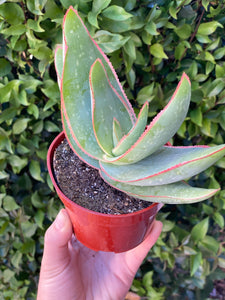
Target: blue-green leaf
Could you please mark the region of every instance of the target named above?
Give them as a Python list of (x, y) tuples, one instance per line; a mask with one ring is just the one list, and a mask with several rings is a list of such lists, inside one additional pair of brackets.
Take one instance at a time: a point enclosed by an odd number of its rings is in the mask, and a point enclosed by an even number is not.
[(113, 179), (130, 184), (139, 185), (157, 185), (166, 184), (186, 179), (199, 173), (208, 168), (225, 155), (225, 145), (219, 145), (221, 146), (207, 147), (164, 147), (159, 150), (150, 156), (140, 161), (130, 165), (114, 165), (109, 163), (101, 162), (101, 169)]
[(182, 182), (174, 183), (166, 185), (154, 186), (132, 186), (128, 184), (119, 182), (113, 180), (104, 173), (100, 172), (103, 179), (110, 185), (119, 190), (124, 192), (133, 197), (147, 201), (154, 202), (158, 202), (172, 204), (182, 204), (199, 202), (208, 198), (215, 194), (218, 191), (214, 189), (208, 189), (196, 188), (192, 187), (187, 184)]
[(134, 145), (127, 152), (120, 156), (113, 158), (105, 157), (105, 161), (110, 162), (116, 164), (125, 164), (134, 163), (141, 160), (146, 157), (152, 154), (162, 146), (169, 141), (169, 140), (177, 131), (183, 122), (186, 116), (189, 106), (191, 94), (191, 88), (189, 80), (186, 74), (184, 74), (180, 82), (171, 99), (167, 105), (153, 120), (148, 126), (144, 132)]
[(122, 155), (124, 153), (129, 149), (132, 147), (132, 146), (137, 140), (141, 135), (143, 133), (147, 123), (148, 115), (148, 103), (146, 103), (143, 107), (140, 112), (137, 120), (135, 124), (127, 134), (123, 136), (123, 137), (112, 151), (112, 153), (116, 156)]
[[(93, 129), (92, 122), (91, 97), (88, 80), (90, 69), (93, 63), (99, 58), (101, 59), (106, 70), (109, 79), (113, 87), (120, 96), (129, 107), (129, 111), (132, 122), (135, 122), (136, 117), (118, 79), (114, 69), (108, 59), (96, 43), (94, 42), (78, 14), (72, 7), (67, 12), (64, 21), (64, 39), (66, 43), (65, 47), (66, 51), (62, 84), (62, 105), (67, 123), (69, 128), (70, 134), (67, 131), (67, 136), (69, 140), (75, 139), (78, 146), (84, 151), (88, 153), (95, 158), (101, 159), (104, 153), (97, 143)], [(111, 132), (112, 130), (112, 122), (111, 124)]]
[(129, 108), (123, 100), (114, 89), (109, 81), (106, 71), (101, 60), (97, 59), (95, 63), (91, 67), (89, 79), (90, 81), (91, 96), (92, 110), (92, 115), (93, 127), (96, 139), (99, 145), (104, 152), (109, 155), (112, 155), (112, 149), (114, 148), (114, 144), (112, 127), (114, 119), (118, 120), (123, 134), (127, 134), (130, 129), (132, 125), (129, 113)]

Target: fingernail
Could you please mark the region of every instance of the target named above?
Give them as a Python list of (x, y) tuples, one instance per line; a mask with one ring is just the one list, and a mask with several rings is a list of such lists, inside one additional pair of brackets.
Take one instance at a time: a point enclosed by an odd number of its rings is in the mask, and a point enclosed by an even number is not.
[(62, 230), (63, 226), (64, 227), (66, 220), (64, 210), (61, 210), (57, 216), (55, 221), (55, 225), (58, 230)]

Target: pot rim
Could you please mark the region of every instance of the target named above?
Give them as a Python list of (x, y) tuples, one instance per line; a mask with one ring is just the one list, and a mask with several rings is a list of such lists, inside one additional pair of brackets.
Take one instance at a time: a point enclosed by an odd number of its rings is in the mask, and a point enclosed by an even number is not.
[(112, 218), (116, 219), (125, 218), (129, 218), (136, 215), (144, 213), (149, 210), (160, 204), (156, 202), (151, 204), (149, 207), (139, 210), (135, 212), (118, 215), (110, 214), (106, 214), (94, 211), (83, 207), (71, 200), (62, 192), (57, 183), (53, 172), (53, 156), (54, 152), (57, 147), (66, 137), (66, 136), (63, 130), (62, 132), (57, 135), (52, 142), (48, 150), (47, 157), (47, 166), (51, 180), (56, 191), (59, 197), (62, 197), (71, 204), (86, 212), (90, 214), (91, 213), (98, 216), (103, 216), (106, 218)]

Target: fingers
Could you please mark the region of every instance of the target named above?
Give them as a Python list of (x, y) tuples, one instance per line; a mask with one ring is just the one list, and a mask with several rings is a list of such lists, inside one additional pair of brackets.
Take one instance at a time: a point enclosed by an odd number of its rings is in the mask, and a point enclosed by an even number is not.
[(152, 230), (150, 231), (148, 235), (142, 243), (137, 247), (133, 250), (136, 250), (137, 254), (138, 252), (140, 257), (141, 254), (143, 258), (147, 255), (149, 251), (156, 242), (161, 233), (163, 225), (160, 221), (155, 221), (153, 224)]
[(68, 214), (65, 209), (62, 209), (57, 216), (55, 220), (51, 226), (47, 229), (45, 236), (44, 248), (44, 252), (42, 261), (42, 265), (44, 269), (60, 269), (68, 261), (69, 257), (68, 243), (71, 239), (72, 235), (72, 225)]
[(48, 229), (45, 234), (44, 249), (43, 257), (42, 261), (39, 281), (38, 288), (37, 300), (54, 299), (63, 299), (58, 292), (62, 286), (62, 276), (63, 272), (67, 267), (70, 261), (70, 255), (68, 247), (69, 242), (72, 236), (72, 225), (68, 214), (65, 209), (62, 209), (57, 216), (54, 222)]
[(163, 224), (159, 221), (155, 221), (153, 225), (152, 229), (148, 235), (142, 243), (135, 248), (127, 252), (126, 258), (127, 260), (127, 264), (129, 264), (130, 268), (131, 269), (136, 273), (137, 270), (149, 251), (156, 242), (158, 238), (161, 233)]

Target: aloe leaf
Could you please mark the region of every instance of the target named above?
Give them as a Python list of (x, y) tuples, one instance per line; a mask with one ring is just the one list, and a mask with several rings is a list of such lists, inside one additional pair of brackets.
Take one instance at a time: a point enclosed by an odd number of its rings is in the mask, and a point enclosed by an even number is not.
[(157, 202), (171, 204), (185, 204), (198, 202), (209, 198), (215, 194), (219, 190), (215, 189), (205, 189), (192, 187), (187, 184), (183, 182), (174, 183), (166, 185), (156, 186), (133, 186), (113, 180), (108, 177), (104, 173), (100, 172), (102, 178), (110, 185), (119, 190), (124, 192), (133, 197), (152, 202)]
[[(65, 104), (62, 98), (61, 104), (61, 108), (63, 116), (67, 124), (69, 131), (67, 131), (67, 137), (70, 142), (71, 143), (75, 142), (80, 149), (89, 156), (95, 159), (99, 160), (103, 158), (105, 153), (102, 151), (97, 142), (95, 138), (94, 133), (90, 132), (88, 137), (88, 133), (83, 126), (82, 121), (84, 120), (89, 121), (89, 119), (81, 118), (83, 117), (79, 114), (74, 113), (73, 115), (73, 119), (72, 119), (68, 116), (67, 111), (65, 108)], [(76, 122), (80, 119), (81, 123), (76, 125), (77, 131), (74, 131), (74, 122), (72, 122), (76, 120)], [(76, 132), (80, 130), (79, 134), (83, 132), (87, 134), (84, 136), (78, 135), (77, 137)], [(91, 126), (90, 129), (92, 128)]]
[(57, 46), (56, 50), (55, 51), (55, 67), (57, 75), (58, 83), (60, 89), (61, 86), (61, 82), (63, 70), (63, 50), (62, 46)]
[(117, 119), (114, 118), (113, 123), (113, 137), (114, 147), (116, 146), (123, 136), (122, 131), (120, 124)]
[(88, 79), (90, 68), (97, 58), (101, 59), (107, 72), (110, 82), (119, 95), (123, 98), (129, 108), (130, 119), (132, 125), (135, 121), (135, 115), (131, 106), (125, 94), (114, 70), (109, 60), (91, 37), (78, 14), (73, 8), (70, 8), (65, 15), (63, 26), (63, 31), (65, 47), (65, 56), (62, 80), (62, 106), (64, 106), (64, 112), (67, 123), (73, 132), (78, 145), (84, 152), (88, 153), (93, 157), (100, 159), (102, 158), (103, 153), (96, 140), (92, 126), (91, 98)]
[(174, 135), (181, 125), (185, 118), (189, 108), (191, 93), (191, 89), (190, 82), (186, 74), (183, 74), (181, 80), (178, 85), (171, 99), (164, 109), (156, 116), (150, 124), (145, 131), (137, 141), (128, 151), (120, 156), (113, 158), (105, 157), (105, 161), (117, 164), (125, 164), (134, 163), (150, 155), (155, 152), (158, 148), (162, 146)]
[(130, 165), (115, 165), (103, 162), (100, 163), (101, 169), (112, 179), (132, 185), (138, 185), (142, 186), (151, 185), (158, 185), (167, 184), (183, 180), (195, 175), (203, 171), (225, 155), (225, 145), (219, 145), (221, 146), (207, 147), (203, 146), (189, 147), (163, 147), (148, 157), (140, 161)]
[(78, 157), (83, 161), (92, 167), (97, 169), (101, 168), (99, 166), (99, 161), (91, 157), (86, 154), (81, 150), (73, 139), (67, 137), (71, 134), (67, 123), (66, 122), (64, 115), (62, 113), (62, 120), (64, 132), (68, 142), (71, 148)]
[(140, 112), (137, 120), (135, 124), (132, 128), (128, 133), (128, 134), (123, 137), (119, 142), (116, 147), (112, 150), (112, 153), (116, 156), (122, 155), (124, 153), (129, 149), (130, 149), (133, 144), (134, 144), (144, 131), (147, 123), (148, 115), (148, 102), (146, 102), (143, 106)]
[(107, 76), (106, 71), (101, 60), (97, 59), (92, 66), (90, 70), (90, 74), (89, 78), (91, 94), (92, 114), (92, 119), (95, 137), (99, 145), (104, 152), (109, 155), (112, 155), (112, 150), (114, 147), (113, 135), (112, 126), (114, 118), (116, 118), (120, 124), (123, 134), (128, 132), (132, 125), (129, 114), (128, 109), (125, 102), (121, 98), (112, 86)]
[(54, 61), (55, 59), (55, 67), (57, 75), (60, 79), (62, 79), (63, 67), (63, 47), (60, 45), (58, 45), (55, 50)]

